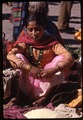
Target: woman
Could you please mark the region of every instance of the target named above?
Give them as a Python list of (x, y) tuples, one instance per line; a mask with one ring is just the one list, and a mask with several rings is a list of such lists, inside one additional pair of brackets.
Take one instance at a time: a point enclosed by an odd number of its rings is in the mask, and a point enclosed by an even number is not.
[(19, 84), (20, 88), (22, 91), (27, 97), (27, 102), (32, 104), (35, 105), (44, 105), (46, 101), (48, 96), (52, 93), (54, 88), (56, 88), (56, 84), (57, 85), (61, 84), (64, 80), (66, 71), (71, 67), (74, 61), (74, 60), (71, 55), (53, 36), (46, 31), (45, 30), (45, 19), (42, 18), (42, 15), (35, 14), (31, 14), (28, 18), (27, 22), (26, 20), (25, 32), (24, 36), (22, 36), (18, 39), (14, 45), (14, 48), (8, 53), (7, 58), (14, 68), (20, 70), (20, 75)]

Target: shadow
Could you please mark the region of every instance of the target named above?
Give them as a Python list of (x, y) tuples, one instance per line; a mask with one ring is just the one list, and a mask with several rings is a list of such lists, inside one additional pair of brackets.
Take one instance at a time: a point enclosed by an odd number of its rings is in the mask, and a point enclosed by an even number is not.
[[(74, 23), (81, 24), (81, 17), (76, 17), (72, 16), (74, 17), (70, 17), (70, 23)], [(76, 20), (77, 19), (77, 21), (73, 21)], [(80, 21), (78, 21), (79, 18)], [(75, 20), (72, 20), (73, 19)]]
[(12, 15), (10, 14), (3, 14), (2, 16), (2, 20), (9, 20), (9, 17)]
[(74, 1), (74, 4), (77, 4), (81, 2), (82, 1)]
[(81, 21), (70, 21), (70, 23), (75, 23), (73, 24), (77, 23), (75, 24), (81, 24)]
[(49, 19), (55, 22), (56, 21), (58, 21), (58, 16), (48, 16)]
[(59, 5), (60, 4), (60, 0), (58, 3), (58, 1), (56, 2), (48, 2), (48, 4), (53, 5)]
[(62, 39), (64, 44), (67, 45), (67, 44), (74, 45), (80, 45), (81, 44), (80, 41), (79, 41), (72, 39)]
[(74, 17), (70, 17), (70, 19), (81, 19), (81, 17), (76, 17), (72, 16)]

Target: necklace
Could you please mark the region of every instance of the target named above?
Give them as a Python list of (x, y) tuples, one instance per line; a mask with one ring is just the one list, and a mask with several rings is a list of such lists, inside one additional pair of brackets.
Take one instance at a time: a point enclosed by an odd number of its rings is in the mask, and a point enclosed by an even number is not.
[(33, 54), (33, 47), (31, 46), (29, 46), (29, 52), (31, 59), (32, 64), (36, 66), (39, 66), (40, 65), (40, 61), (42, 57), (43, 51), (44, 50), (39, 50), (39, 55), (37, 61), (35, 58)]

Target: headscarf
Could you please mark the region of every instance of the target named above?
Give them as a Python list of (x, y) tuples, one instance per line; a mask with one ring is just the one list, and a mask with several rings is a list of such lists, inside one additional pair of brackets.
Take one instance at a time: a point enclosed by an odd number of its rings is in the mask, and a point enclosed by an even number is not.
[(46, 31), (45, 30), (43, 37), (38, 40), (40, 41), (37, 41), (37, 42), (32, 39), (27, 35), (24, 35), (19, 38), (15, 43), (14, 46), (17, 44), (22, 42), (27, 43), (27, 44), (33, 46), (31, 47), (42, 49), (47, 48), (58, 43), (58, 41), (50, 34)]

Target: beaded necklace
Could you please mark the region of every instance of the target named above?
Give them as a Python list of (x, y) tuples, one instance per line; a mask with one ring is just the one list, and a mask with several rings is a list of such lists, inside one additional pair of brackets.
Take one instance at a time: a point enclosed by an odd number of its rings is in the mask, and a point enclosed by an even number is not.
[(38, 66), (40, 66), (40, 61), (42, 57), (43, 51), (44, 50), (39, 50), (39, 53), (38, 60), (36, 60), (33, 54), (33, 47), (31, 46), (29, 46), (29, 50), (30, 56), (32, 61), (31, 61), (33, 65)]
[[(43, 51), (44, 50), (39, 50), (40, 53), (39, 54), (38, 60), (35, 59), (33, 53), (33, 47), (31, 46), (29, 46), (29, 48), (30, 60), (32, 64), (32, 65), (39, 66), (40, 66), (40, 61), (42, 57)], [(26, 27), (24, 27), (25, 35), (27, 35), (27, 32)]]

